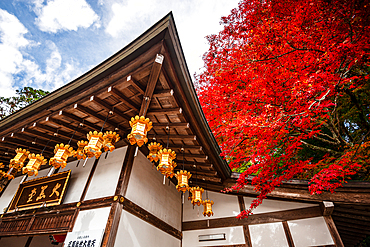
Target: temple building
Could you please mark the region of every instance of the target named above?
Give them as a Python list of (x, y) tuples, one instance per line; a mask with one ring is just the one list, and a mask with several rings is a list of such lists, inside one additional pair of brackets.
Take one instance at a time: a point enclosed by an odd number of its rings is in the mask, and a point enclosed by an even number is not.
[(232, 172), (224, 159), (220, 157), (220, 149), (210, 129), (200, 106), (187, 66), (176, 29), (172, 13), (170, 13), (121, 50), (86, 73), (50, 94), (0, 121), (0, 162), (3, 163), (0, 186), (0, 247), (25, 247), (53, 246), (78, 247), (179, 247), (212, 246), (247, 247), (278, 246), (356, 246), (370, 234), (370, 184), (365, 182), (349, 183), (334, 193), (325, 192), (320, 195), (311, 195), (307, 189), (307, 181), (293, 180), (276, 189), (247, 219), (240, 220), (235, 217), (248, 206), (257, 195), (252, 186), (247, 186), (238, 193), (220, 193), (223, 189), (234, 184), (239, 174)]

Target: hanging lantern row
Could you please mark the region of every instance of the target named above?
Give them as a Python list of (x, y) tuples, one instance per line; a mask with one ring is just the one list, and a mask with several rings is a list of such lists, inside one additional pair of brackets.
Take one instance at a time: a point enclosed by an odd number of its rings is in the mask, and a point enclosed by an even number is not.
[[(212, 205), (215, 203), (212, 201), (207, 199), (203, 201), (201, 196), (205, 189), (198, 187), (189, 187), (189, 179), (191, 178), (192, 174), (184, 169), (179, 171), (175, 175), (174, 168), (178, 165), (173, 161), (176, 159), (176, 155), (175, 151), (167, 148), (163, 148), (161, 144), (156, 142), (151, 142), (153, 143), (148, 144), (149, 154), (147, 157), (152, 163), (159, 162), (156, 169), (160, 171), (164, 176), (172, 178), (174, 175), (178, 181), (176, 188), (179, 192), (186, 193), (184, 192), (189, 191), (189, 199), (193, 205), (198, 205), (196, 206), (204, 205), (204, 210), (203, 215), (208, 217), (213, 216)], [(152, 126), (152, 122), (150, 122), (149, 118), (145, 118), (144, 116), (135, 116), (135, 118), (131, 118), (130, 125), (132, 128), (131, 133), (127, 137), (131, 145), (137, 144), (140, 147), (148, 141), (147, 132), (151, 130)]]
[[(76, 157), (78, 160), (94, 157), (99, 158), (102, 152), (101, 150), (112, 152), (115, 148), (115, 144), (120, 138), (116, 132), (108, 131), (104, 134), (96, 131), (92, 132), (91, 131), (86, 135), (89, 142), (82, 140), (77, 143), (78, 148), (76, 152), (69, 144), (65, 145), (63, 143), (55, 145), (54, 156), (49, 161), (49, 165), (54, 167), (56, 169), (61, 168), (65, 168), (67, 164), (67, 159), (72, 156)], [(21, 171), (29, 176), (37, 176), (41, 166), (46, 164), (47, 160), (40, 154), (31, 153), (25, 149), (17, 148), (16, 151), (16, 156), (10, 160), (9, 169), (7, 173), (0, 171), (0, 179), (3, 178), (14, 179), (17, 172)], [(24, 163), (28, 157), (29, 161), (25, 167)]]

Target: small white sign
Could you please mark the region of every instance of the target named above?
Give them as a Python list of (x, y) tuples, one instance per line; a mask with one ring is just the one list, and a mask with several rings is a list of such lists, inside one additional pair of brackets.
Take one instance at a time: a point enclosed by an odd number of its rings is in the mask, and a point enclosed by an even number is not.
[(81, 247), (79, 246), (88, 247), (100, 247), (104, 232), (104, 229), (97, 229), (99, 230), (94, 230), (75, 232), (68, 232), (66, 238), (64, 242), (64, 247)]

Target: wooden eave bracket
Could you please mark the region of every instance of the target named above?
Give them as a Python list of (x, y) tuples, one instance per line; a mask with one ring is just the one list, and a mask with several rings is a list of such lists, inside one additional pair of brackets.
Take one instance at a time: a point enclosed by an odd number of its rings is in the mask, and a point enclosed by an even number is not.
[(320, 207), (322, 212), (324, 216), (331, 215), (333, 213), (334, 207), (334, 203), (330, 201), (323, 201), (320, 203)]
[(154, 91), (157, 82), (159, 77), (163, 62), (164, 58), (165, 57), (161, 54), (157, 54), (151, 70), (148, 82), (143, 99), (139, 113), (140, 116), (145, 116), (148, 110)]

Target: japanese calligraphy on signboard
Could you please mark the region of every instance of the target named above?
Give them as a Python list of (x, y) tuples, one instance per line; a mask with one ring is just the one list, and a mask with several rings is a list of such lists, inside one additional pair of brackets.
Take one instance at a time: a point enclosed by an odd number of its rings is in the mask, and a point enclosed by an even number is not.
[(101, 245), (101, 241), (104, 233), (104, 229), (97, 229), (95, 230), (84, 231), (74, 232), (68, 232), (66, 238), (64, 242), (64, 247), (78, 247), (82, 246), (87, 247), (100, 247)]
[(35, 208), (42, 206), (42, 205), (49, 206), (59, 205), (64, 198), (66, 189), (70, 178), (71, 171), (69, 171), (58, 173), (48, 177), (43, 177), (23, 182), (19, 187), (7, 211), (8, 212), (12, 212), (16, 210), (23, 210)]

